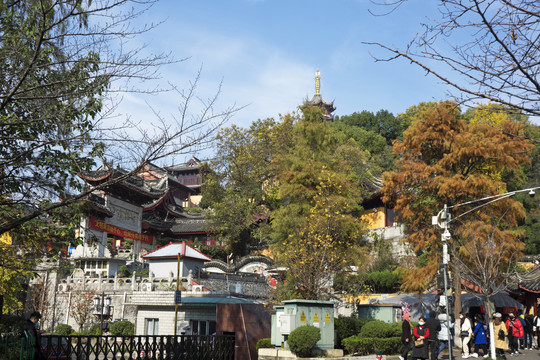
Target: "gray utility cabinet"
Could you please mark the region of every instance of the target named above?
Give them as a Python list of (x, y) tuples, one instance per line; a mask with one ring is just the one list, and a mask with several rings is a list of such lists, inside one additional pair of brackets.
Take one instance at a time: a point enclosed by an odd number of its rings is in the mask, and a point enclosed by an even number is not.
[(288, 335), (298, 327), (306, 325), (311, 325), (319, 328), (321, 332), (321, 340), (316, 344), (316, 348), (321, 349), (334, 349), (334, 303), (330, 301), (305, 300), (296, 299), (284, 301), (282, 305), (274, 307), (276, 313), (272, 315), (271, 343), (278, 348), (289, 349), (287, 342)]

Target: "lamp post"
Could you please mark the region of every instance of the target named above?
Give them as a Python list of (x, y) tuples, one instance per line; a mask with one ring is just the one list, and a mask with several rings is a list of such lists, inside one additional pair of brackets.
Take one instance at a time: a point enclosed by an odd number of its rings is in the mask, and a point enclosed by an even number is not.
[[(448, 229), (448, 224), (450, 221), (451, 217), (447, 210), (446, 204), (443, 209), (439, 213), (436, 218), (437, 218), (437, 222), (444, 230), (443, 235), (442, 233), (441, 238), (443, 245), (443, 257), (442, 255), (443, 267), (444, 291), (446, 317), (447, 333), (448, 339), (449, 359), (453, 359), (452, 355), (453, 351), (451, 332), (449, 308), (448, 293), (448, 283), (447, 278), (448, 264), (450, 260), (448, 249), (448, 242), (451, 237), (451, 235)], [(442, 220), (442, 224), (438, 222), (439, 219)]]
[[(512, 196), (518, 193), (527, 192), (531, 198), (535, 196), (535, 190), (540, 189), (540, 187), (534, 187), (532, 188), (524, 189), (486, 197), (451, 206), (444, 205), (444, 207), (437, 215), (432, 217), (432, 225), (437, 225), (444, 230), (441, 239), (443, 243), (443, 253), (444, 283), (444, 288), (446, 304), (447, 326), (450, 332), (450, 322), (448, 306), (447, 273), (448, 264), (450, 260), (448, 252), (448, 247), (447, 242), (451, 239), (451, 235), (448, 229), (450, 222), (492, 203)], [(456, 208), (461, 206), (474, 204), (480, 202), (480, 205), (476, 205), (471, 209), (460, 214), (454, 218), (452, 218), (448, 210), (452, 208)], [(494, 341), (492, 340), (490, 345), (492, 356), (495, 359), (495, 352)], [(489, 326), (491, 339), (494, 339), (493, 325), (490, 321)], [(449, 350), (449, 358), (452, 359), (452, 347), (450, 341)]]
[(109, 315), (109, 308), (111, 304), (112, 300), (108, 295), (105, 299), (105, 294), (103, 291), (101, 295), (94, 298), (94, 306), (100, 317), (100, 336), (102, 335), (103, 325), (103, 317), (105, 310), (106, 308), (107, 310), (107, 315)]

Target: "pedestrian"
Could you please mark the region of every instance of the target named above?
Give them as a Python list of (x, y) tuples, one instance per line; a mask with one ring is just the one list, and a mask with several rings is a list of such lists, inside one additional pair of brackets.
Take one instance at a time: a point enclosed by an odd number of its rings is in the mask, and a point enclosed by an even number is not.
[(523, 328), (520, 321), (516, 318), (514, 312), (509, 312), (509, 316), (505, 324), (507, 329), (508, 335), (508, 342), (510, 351), (510, 355), (517, 355), (521, 353), (518, 350), (519, 345), (518, 343), (518, 339), (523, 336)]
[[(536, 341), (537, 339), (536, 345), (536, 349), (539, 350), (540, 350), (540, 316), (536, 315), (533, 320), (533, 331), (536, 332)], [(540, 312), (540, 308), (538, 308), (537, 313)]]
[(44, 359), (44, 358), (41, 352), (41, 338), (40, 334), (37, 329), (39, 321), (42, 317), (40, 313), (36, 311), (31, 313), (28, 319), (23, 323), (22, 328), (22, 335), (31, 341), (33, 341), (34, 349), (33, 356), (29, 357), (28, 359), (40, 360)]
[(426, 324), (426, 317), (420, 317), (418, 325), (414, 327), (413, 332), (414, 340), (414, 344), (412, 352), (412, 359), (428, 359), (429, 357), (428, 348), (429, 330)]
[(508, 348), (506, 340), (508, 334), (506, 325), (502, 322), (502, 314), (497, 312), (493, 314), (493, 328), (495, 340), (494, 341), (496, 350), (496, 354), (497, 358), (501, 358), (504, 360), (506, 360), (505, 352)]
[(519, 338), (519, 347), (522, 351), (523, 350), (526, 348), (525, 339), (525, 331), (526, 323), (524, 319), (524, 316), (521, 311), (518, 311), (517, 318), (520, 322), (522, 326), (523, 331), (520, 337)]
[(472, 327), (471, 322), (466, 313), (460, 312), (460, 336), (462, 340), (462, 358), (467, 358), (470, 356), (469, 345), (470, 339), (471, 341)]
[(426, 325), (429, 330), (428, 346), (430, 353), (430, 360), (437, 360), (437, 333), (441, 330), (441, 326), (440, 322), (437, 318), (436, 312), (432, 311), (428, 315), (426, 321)]
[(448, 327), (447, 315), (445, 313), (441, 313), (438, 317), (440, 324), (440, 330), (438, 334), (438, 337), (440, 345), (437, 352), (437, 357), (439, 356), (443, 349), (448, 348), (451, 346), (453, 347), (453, 342), (451, 330), (454, 325), (450, 320), (450, 330)]
[(403, 344), (403, 349), (402, 353), (399, 357), (400, 360), (407, 360), (408, 354), (411, 349), (412, 341), (412, 336), (410, 322), (410, 317), (409, 313), (404, 313), (403, 316), (402, 329), (401, 340)]
[(533, 323), (534, 319), (532, 315), (533, 314), (527, 314), (524, 319), (525, 321), (524, 336), (525, 334), (525, 348), (528, 350), (532, 350), (533, 346), (534, 330), (534, 325)]
[(487, 338), (484, 325), (483, 320), (481, 315), (477, 315), (475, 319), (475, 326), (473, 332), (473, 342), (475, 346), (473, 354), (470, 355), (473, 357), (478, 357), (479, 353), (479, 349), (482, 349), (483, 358), (487, 358), (489, 356), (487, 346)]

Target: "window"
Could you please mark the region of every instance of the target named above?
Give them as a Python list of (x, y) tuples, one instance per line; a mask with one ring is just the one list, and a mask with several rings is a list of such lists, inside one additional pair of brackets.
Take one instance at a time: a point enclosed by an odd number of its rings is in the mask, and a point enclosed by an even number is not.
[(216, 322), (214, 321), (198, 320), (191, 320), (190, 322), (190, 326), (192, 330), (192, 334), (203, 335), (210, 335), (215, 333), (216, 331)]
[(149, 318), (145, 319), (145, 335), (159, 335), (159, 319), (152, 318)]

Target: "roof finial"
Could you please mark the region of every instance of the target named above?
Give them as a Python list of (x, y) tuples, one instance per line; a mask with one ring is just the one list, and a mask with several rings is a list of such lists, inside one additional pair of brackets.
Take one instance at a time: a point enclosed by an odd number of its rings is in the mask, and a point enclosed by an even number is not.
[(319, 95), (320, 93), (320, 74), (319, 69), (317, 69), (315, 79), (316, 80), (315, 85), (316, 95)]

